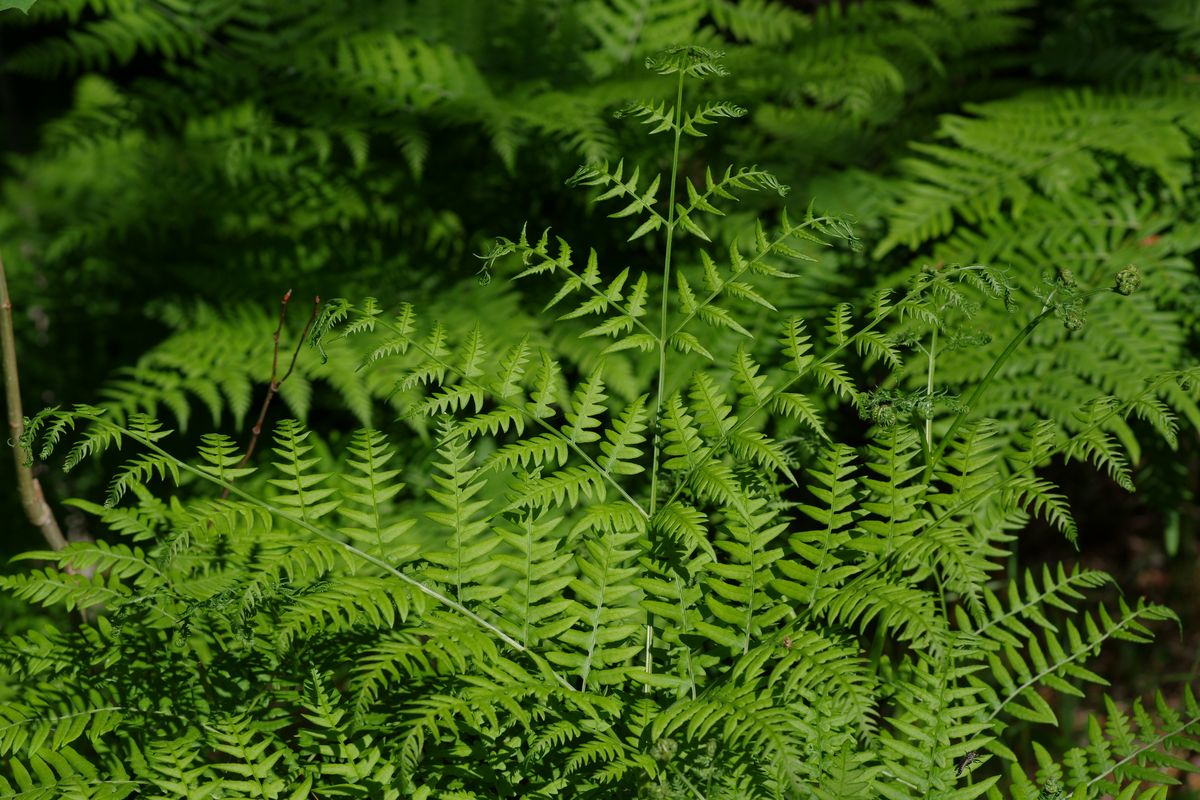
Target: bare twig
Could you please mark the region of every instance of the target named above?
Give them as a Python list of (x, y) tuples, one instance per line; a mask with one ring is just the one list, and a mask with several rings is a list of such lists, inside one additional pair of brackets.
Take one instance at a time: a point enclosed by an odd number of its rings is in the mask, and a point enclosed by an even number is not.
[(24, 431), (24, 419), (20, 390), (13, 321), (13, 308), (7, 285), (3, 262), (0, 258), (0, 348), (8, 414), (8, 422), (15, 463), (19, 496), (26, 515), (31, 523), (37, 527), (50, 547), (55, 550), (62, 550), (68, 543), (43, 495), (39, 480), (34, 477), (20, 442)]
[[(271, 374), (267, 392), (260, 409), (259, 415), (251, 431), (251, 436), (245, 453), (237, 466), (241, 468), (248, 464), (257, 446), (269, 408), (280, 387), (293, 372), (300, 351), (318, 315), (321, 301), (319, 296), (314, 297), (311, 313), (300, 336), (295, 345), (289, 365), (283, 376), (277, 378), (279, 358), (280, 338), (285, 322), (288, 308), (292, 295), (290, 288), (281, 299), (278, 323), (273, 335), (273, 352)], [(227, 487), (222, 495), (222, 499), (229, 497), (229, 491)]]

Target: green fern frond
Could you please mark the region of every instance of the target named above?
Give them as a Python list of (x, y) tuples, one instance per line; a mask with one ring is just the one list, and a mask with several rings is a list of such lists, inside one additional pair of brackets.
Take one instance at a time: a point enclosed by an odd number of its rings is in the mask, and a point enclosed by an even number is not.
[(0, 774), (0, 789), (10, 797), (47, 798), (58, 796), (106, 797), (124, 797), (136, 789), (137, 782), (131, 779), (122, 767), (118, 766), (111, 777), (101, 777), (95, 765), (72, 747), (65, 745), (59, 748), (43, 748), (25, 758), (9, 757), (8, 762), (12, 777), (12, 782)]
[(255, 469), (239, 466), (242, 458), (238, 453), (237, 445), (227, 436), (215, 433), (202, 435), (198, 452), (204, 463), (199, 469), (210, 474), (220, 482), (227, 483), (253, 473)]
[(819, 504), (804, 503), (797, 505), (797, 510), (824, 528), (794, 533), (787, 540), (796, 557), (778, 561), (778, 569), (782, 576), (773, 583), (776, 590), (788, 597), (811, 606), (830, 592), (834, 592), (845, 580), (860, 570), (855, 564), (845, 562), (840, 554), (850, 549), (853, 543), (849, 527), (854, 521), (855, 511), (852, 507), (856, 500), (855, 482), (849, 479), (855, 472), (853, 451), (848, 447), (835, 445), (823, 454), (820, 459), (807, 473), (811, 482), (807, 490)]
[(162, 740), (151, 743), (140, 753), (136, 753), (134, 763), (136, 776), (186, 800), (206, 800), (206, 795), (210, 794), (216, 782), (211, 772), (210, 765), (197, 758), (200, 734), (193, 730), (186, 736), (171, 740)]
[(1075, 787), (1076, 796), (1095, 797), (1102, 793), (1117, 796), (1131, 796), (1139, 791), (1143, 782), (1160, 785), (1172, 783), (1159, 772), (1164, 765), (1191, 772), (1196, 768), (1181, 757), (1171, 755), (1171, 751), (1194, 754), (1200, 744), (1196, 738), (1200, 728), (1200, 707), (1189, 684), (1184, 686), (1183, 714), (1166, 702), (1161, 693), (1156, 694), (1154, 712), (1148, 711), (1140, 700), (1135, 701), (1131, 715), (1118, 707), (1110, 698), (1106, 698), (1107, 722), (1103, 729), (1095, 716), (1088, 717), (1088, 747), (1071, 749), (1064, 758), (1067, 785)]
[(1048, 565), (1043, 566), (1041, 587), (1039, 587), (1032, 572), (1027, 570), (1021, 583), (1014, 579), (1008, 582), (1005, 597), (1008, 606), (1007, 611), (1001, 598), (989, 588), (984, 587), (983, 596), (987, 609), (987, 615), (968, 616), (968, 610), (961, 606), (956, 607), (955, 612), (960, 627), (1015, 647), (1021, 646), (1018, 637), (1028, 637), (1034, 635), (1021, 619), (1026, 618), (1052, 633), (1057, 633), (1058, 629), (1045, 615), (1043, 605), (1057, 608), (1068, 613), (1075, 613), (1077, 607), (1071, 602), (1085, 599), (1082, 590), (1097, 588), (1112, 581), (1104, 572), (1082, 569), (1076, 564), (1069, 572), (1059, 563), (1053, 573)]
[(317, 457), (308, 457), (314, 446), (305, 442), (312, 435), (294, 420), (283, 420), (276, 426), (274, 451), (281, 460), (273, 464), (285, 477), (269, 479), (269, 483), (282, 491), (273, 498), (283, 508), (295, 510), (304, 521), (317, 520), (339, 507), (342, 503), (334, 487), (322, 485), (331, 477), (330, 473), (313, 472), (312, 468), (321, 460)]
[(61, 752), (64, 747), (86, 735), (92, 746), (97, 745), (105, 734), (115, 729), (120, 724), (123, 708), (108, 701), (100, 691), (92, 690), (88, 696), (80, 698), (68, 696), (51, 705), (35, 706), (19, 702), (8, 702), (0, 715), (0, 751), (12, 753), (37, 754), (45, 744), (50, 752)]
[(0, 585), (17, 597), (46, 606), (63, 605), (68, 611), (106, 605), (116, 606), (131, 596), (131, 589), (125, 586), (117, 575), (96, 574), (91, 576), (64, 572), (55, 569), (47, 568), (42, 570), (32, 570), (26, 575), (0, 576)]
[(221, 785), (229, 790), (241, 792), (250, 797), (269, 798), (278, 796), (289, 787), (285, 776), (293, 765), (289, 763), (291, 754), (280, 747), (277, 741), (256, 731), (250, 720), (239, 716), (228, 716), (216, 724), (204, 726), (209, 745), (225, 757), (214, 764), (215, 771), (230, 776), (221, 780)]
[(590, 466), (575, 466), (555, 471), (545, 476), (533, 474), (524, 476), (516, 482), (516, 495), (505, 508), (505, 512), (523, 509), (539, 510), (578, 504), (581, 497), (590, 502), (604, 502), (607, 496), (607, 482), (605, 474)]
[(613, 199), (628, 201), (623, 208), (608, 215), (612, 218), (621, 218), (637, 214), (646, 218), (628, 238), (632, 241), (667, 224), (667, 220), (653, 208), (661, 182), (661, 176), (656, 175), (643, 190), (640, 186), (640, 168), (635, 167), (628, 179), (624, 178), (624, 162), (620, 161), (614, 170), (610, 170), (607, 164), (581, 166), (567, 182), (567, 186), (581, 186), (607, 188), (592, 201), (598, 203)]
[(989, 657), (990, 668), (998, 686), (998, 691), (988, 689), (985, 694), (993, 718), (1003, 712), (1031, 722), (1058, 723), (1053, 711), (1045, 699), (1032, 688), (1040, 683), (1070, 694), (1080, 694), (1065, 678), (1102, 683), (1106, 682), (1077, 662), (1096, 651), (1102, 643), (1111, 638), (1136, 642), (1148, 642), (1152, 636), (1141, 620), (1154, 621), (1178, 619), (1169, 609), (1140, 601), (1131, 609), (1123, 600), (1118, 603), (1118, 615), (1115, 619), (1103, 605), (1098, 606), (1096, 616), (1086, 611), (1082, 617), (1082, 630), (1069, 618), (1063, 622), (1067, 647), (1063, 647), (1056, 632), (1050, 631), (1045, 638), (1045, 647), (1039, 646), (1036, 636), (1031, 636), (1022, 643), (1029, 652), (1028, 661), (1013, 647), (1003, 645), (1004, 661), (997, 656)]
[(861, 477), (861, 483), (870, 493), (861, 503), (861, 508), (870, 515), (858, 522), (859, 527), (873, 539), (856, 543), (863, 548), (879, 547), (884, 555), (890, 553), (918, 536), (927, 523), (917, 515), (917, 498), (928, 489), (921, 483), (912, 480), (923, 471), (923, 465), (914, 462), (919, 452), (917, 434), (910, 429), (897, 426), (880, 434), (868, 448), (869, 457), (866, 465), (873, 475)]
[(790, 41), (797, 31), (805, 29), (811, 24), (808, 18), (792, 8), (769, 0), (743, 0), (739, 3), (728, 0), (710, 0), (710, 11), (717, 26), (730, 32), (737, 39), (753, 43), (776, 44)]
[(883, 769), (878, 773), (873, 787), (881, 796), (897, 800), (920, 797), (973, 798), (983, 794), (998, 781), (999, 776), (990, 776), (961, 788), (953, 789), (964, 771), (953, 766), (968, 754), (982, 750), (988, 743), (987, 726), (973, 721), (977, 689), (959, 684), (974, 672), (972, 667), (958, 666), (954, 654), (958, 646), (969, 645), (960, 641), (954, 643), (936, 659), (920, 658), (911, 664), (911, 676), (898, 700), (899, 713), (891, 718), (881, 737)]
[(722, 559), (705, 565), (705, 583), (710, 590), (704, 597), (708, 609), (715, 618), (713, 622), (699, 621), (695, 624), (701, 633), (733, 651), (748, 652), (752, 644), (789, 612), (788, 607), (777, 602), (768, 591), (776, 575), (774, 564), (783, 556), (783, 548), (774, 545), (786, 527), (785, 523), (776, 524), (776, 515), (765, 507), (765, 500), (756, 500), (732, 515), (727, 524), (728, 538), (719, 538), (713, 543)]
[(129, 488), (134, 485), (144, 485), (146, 481), (156, 476), (164, 480), (170, 477), (174, 483), (179, 484), (179, 473), (176, 464), (171, 458), (153, 454), (142, 454), (124, 463), (111, 480), (105, 502), (107, 506), (115, 506), (120, 502)]
[(579, 621), (558, 637), (562, 645), (569, 645), (571, 649), (557, 649), (545, 655), (550, 662), (569, 668), (578, 677), (580, 690), (585, 691), (590, 687), (624, 683), (631, 659), (643, 648), (638, 640), (643, 612), (633, 603), (638, 589), (628, 580), (639, 571), (633, 566), (626, 566), (637, 551), (630, 548), (640, 534), (637, 530), (620, 533), (607, 533), (595, 540), (589, 540), (575, 562), (579, 573), (570, 584), (574, 599), (566, 615)]
[(831, 621), (855, 626), (862, 630), (875, 621), (891, 634), (903, 641), (911, 641), (915, 647), (937, 647), (944, 643), (948, 634), (946, 621), (934, 611), (938, 598), (931, 592), (872, 573), (864, 573), (851, 582), (845, 583), (839, 591), (829, 593), (823, 601), (818, 601), (816, 608)]
[(340, 576), (336, 582), (321, 581), (304, 588), (289, 599), (278, 620), (274, 637), (281, 649), (285, 649), (304, 636), (306, 631), (318, 628), (330, 631), (351, 631), (369, 628), (388, 630), (405, 621), (415, 611), (424, 606), (407, 588), (385, 577)]
[[(545, 163), (527, 141), (589, 154), (573, 180), (633, 224), (634, 244), (623, 249), (602, 238), (585, 251), (549, 231), (495, 242), (475, 283), (421, 287), (393, 314), (378, 300), (324, 302), (279, 394), (297, 417), (333, 399), (366, 424), (387, 404), (417, 436), (367, 428), (348, 434), (263, 418), (275, 452), (254, 470), (231, 436), (208, 434), (186, 459), (172, 455), (158, 412), (194, 425), (195, 406), (243, 421), (274, 357), (273, 314), (163, 311), (181, 330), (108, 385), (103, 405), (47, 410), (28, 422), (28, 452), (69, 446), (68, 465), (122, 448), (108, 508), (78, 500), (98, 541), (30, 555), (53, 566), (0, 577), (10, 597), (88, 613), (69, 627), (50, 620), (0, 640), (0, 791), (20, 796), (727, 797), (1048, 798), (1055, 790), (1153, 796), (1196, 749), (1196, 701), (1110, 714), (1062, 764), (1023, 734), (1061, 714), (1052, 699), (1107, 680), (1088, 659), (1113, 641), (1142, 642), (1172, 613), (1148, 602), (1085, 603), (1108, 576), (1068, 565), (998, 580), (996, 571), (1034, 515), (1075, 535), (1064, 493), (1039, 472), (1057, 457), (1085, 459), (1125, 481), (1156, 446), (1189, 447), (1181, 423), (1200, 419), (1185, 303), (1195, 283), (1184, 217), (1147, 193), (1188, 200), (1179, 135), (1200, 130), (1180, 109), (1151, 116), (1167, 134), (1111, 145), (1066, 137), (1079, 119), (1124, 134), (1107, 100), (1048, 101), (1052, 119), (1024, 132), (1014, 107), (987, 103), (977, 125), (947, 120), (952, 142), (912, 169), (913, 193), (967, 223), (934, 247), (946, 263), (861, 284), (874, 270), (843, 217), (765, 209), (786, 187), (758, 167), (708, 171), (693, 136), (743, 113), (693, 80), (724, 75), (720, 39), (759, 41), (730, 55), (748, 76), (735, 95), (781, 90), (772, 108), (704, 146), (740, 149), (780, 125), (767, 160), (795, 172), (788, 118), (841, 120), (847, 148), (872, 138), (883, 160), (895, 135), (880, 130), (913, 109), (952, 106), (959, 91), (936, 72), (990, 67), (980, 39), (1012, 49), (1030, 0), (830, 5), (808, 16), (767, 0), (594, 0), (578, 6), (517, 0), (482, 22), (469, 0), (413, 0), (386, 31), (368, 10), (252, 12), (218, 1), (199, 51), (169, 63), (170, 82), (89, 85), (56, 136), (98, 199), (129, 169), (162, 170), (165, 195), (235, 202), (212, 226), (242, 236), (241, 281), (280, 263), (283, 240), (306, 275), (407, 234), (414, 173), (454, 188), (436, 130), (471, 131), (511, 169), (534, 175)], [(151, 92), (192, 100), (216, 45), (275, 79), (278, 88), (211, 103), (183, 117), (178, 141), (142, 119)], [(147, 223), (80, 213), (79, 230), (55, 236), (46, 267), (84, 251), (100, 265), (122, 241), (136, 265)], [(620, 92), (649, 98), (627, 114), (684, 143), (669, 160), (631, 149), (623, 162), (601, 116)], [(85, 0), (61, 0), (43, 19), (111, 20), (138, 10)], [(510, 63), (551, 63), (562, 51), (575, 59), (543, 87), (504, 78)], [(628, 80), (623, 72), (675, 32), (685, 42), (648, 63), (667, 79)], [(477, 236), (457, 214), (445, 222), (450, 255)], [(73, 43), (61, 45), (126, 57), (125, 41)], [(894, 185), (868, 201), (867, 236), (894, 191)], [(288, 38), (303, 42), (313, 57), (289, 64)], [(187, 155), (206, 178), (175, 183)], [(999, 129), (1018, 128), (1013, 154), (1001, 153)], [(383, 261), (389, 275), (415, 275), (407, 260)], [(22, 225), (0, 214), (0, 227), (24, 242)], [(338, 99), (306, 108), (317, 89)], [(1103, 332), (1077, 328), (1086, 310)], [(473, 190), (459, 199), (482, 220)], [(95, 172), (102, 153), (115, 176)]]
[(412, 559), (420, 549), (416, 543), (403, 539), (416, 522), (410, 519), (397, 519), (392, 509), (394, 498), (404, 489), (404, 484), (396, 480), (401, 470), (384, 468), (396, 456), (385, 435), (378, 431), (364, 429), (356, 432), (347, 448), (347, 470), (341, 476), (348, 485), (343, 503), (337, 508), (338, 514), (352, 524), (338, 530), (363, 549), (398, 565)]
[(705, 4), (700, 0), (670, 0), (664, 3), (651, 0), (595, 0), (586, 5), (580, 15), (599, 47), (584, 56), (594, 75), (603, 76), (623, 67), (635, 64), (638, 58), (658, 51), (677, 42), (693, 39), (699, 22), (705, 13)]
[[(926, 158), (906, 163), (910, 178), (902, 205), (894, 213), (889, 233), (875, 251), (880, 256), (902, 243), (911, 247), (947, 233), (957, 215), (974, 225), (999, 219), (1005, 211), (1019, 218), (1039, 190), (1053, 197), (1085, 184), (1099, 172), (1098, 156), (1106, 152), (1153, 173), (1176, 195), (1181, 191), (1186, 160), (1192, 155), (1185, 126), (1190, 101), (1146, 87), (1144, 91), (1111, 93), (1035, 91), (1004, 101), (967, 107), (974, 117), (944, 116), (939, 136), (957, 147), (921, 144), (915, 148)], [(1130, 126), (1131, 115), (1136, 115), (1139, 124)]]
[(499, 587), (487, 585), (486, 579), (499, 566), (489, 555), (499, 543), (496, 539), (482, 535), (489, 529), (488, 517), (480, 513), (490, 505), (488, 500), (475, 497), (486, 484), (479, 476), (479, 469), (469, 467), (472, 455), (463, 439), (457, 435), (453, 427), (447, 424), (442, 430), (437, 469), (443, 474), (433, 477), (438, 489), (429, 489), (429, 496), (443, 509), (426, 513), (430, 520), (451, 530), (444, 546), (424, 553), (424, 558), (433, 565), (425, 571), (429, 577), (453, 588), (459, 602), (489, 600), (502, 591)]
[(645, 467), (635, 462), (642, 456), (643, 450), (639, 447), (647, 438), (641, 434), (647, 427), (645, 405), (647, 397), (643, 395), (628, 406), (605, 433), (606, 440), (600, 446), (603, 455), (597, 460), (603, 473), (608, 476), (625, 475), (636, 475), (645, 471)]
[(1022, 508), (1042, 517), (1073, 543), (1077, 540), (1078, 530), (1065, 497), (1056, 491), (1056, 487), (1048, 481), (1031, 476), (1008, 481), (1008, 495), (1003, 502)]
[(563, 616), (571, 606), (571, 600), (564, 595), (564, 591), (574, 578), (566, 568), (573, 561), (570, 551), (558, 552), (562, 542), (551, 535), (561, 523), (561, 517), (539, 518), (533, 514), (526, 514), (515, 520), (508, 520), (496, 528), (496, 533), (512, 550), (496, 556), (501, 565), (516, 576), (515, 582), (499, 598), (498, 602), (517, 639), (529, 646), (541, 640), (551, 640), (576, 623), (575, 617)]

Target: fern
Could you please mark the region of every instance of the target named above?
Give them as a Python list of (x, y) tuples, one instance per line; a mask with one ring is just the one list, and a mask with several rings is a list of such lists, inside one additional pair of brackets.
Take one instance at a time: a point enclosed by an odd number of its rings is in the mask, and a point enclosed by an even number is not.
[[(645, 65), (673, 89), (674, 103), (645, 102), (628, 115), (671, 139), (671, 161), (585, 166), (571, 180), (599, 204), (618, 203), (609, 223), (639, 256), (617, 270), (618, 247), (577, 247), (564, 235), (501, 239), (485, 257), (485, 273), (550, 283), (545, 310), (568, 337), (599, 342), (584, 359), (558, 341), (521, 331), (491, 338), (485, 321), (436, 318), (408, 302), (391, 313), (380, 300), (324, 302), (297, 376), (352, 375), (366, 400), (389, 399), (427, 442), (372, 427), (344, 436), (285, 419), (273, 425), (273, 452), (245, 465), (229, 436), (202, 436), (197, 456), (179, 457), (164, 425), (132, 404), (46, 409), (29, 422), (24, 444), (43, 459), (66, 449), (65, 466), (121, 454), (107, 505), (78, 501), (114, 537), (27, 555), (49, 565), (0, 578), (12, 596), (89, 613), (79, 625), (49, 626), (0, 640), (0, 663), (24, 699), (0, 713), (1, 787), (11, 794), (210, 795), (423, 797), (648, 795), (968, 798), (1035, 795), (1019, 764), (1039, 761), (1039, 784), (1071, 785), (1084, 797), (1159, 780), (1194, 746), (1195, 700), (1124, 714), (1109, 701), (1108, 728), (1092, 723), (1087, 748), (1053, 756), (1038, 726), (1058, 724), (1048, 697), (1105, 681), (1087, 664), (1103, 646), (1145, 642), (1173, 613), (1146, 601), (1091, 601), (1108, 576), (1066, 565), (1004, 583), (995, 573), (1034, 514), (1075, 536), (1065, 493), (1037, 472), (1051, 458), (1084, 458), (1122, 480), (1130, 470), (1117, 433), (1134, 416), (1174, 436), (1174, 407), (1188, 398), (1177, 364), (1140, 377), (1127, 393), (1091, 387), (1072, 420), (980, 419), (999, 374), (1049, 345), (1044, 330), (1128, 297), (1141, 275), (1126, 268), (1088, 290), (1057, 274), (1028, 299), (1016, 278), (978, 266), (931, 268), (859, 304), (841, 301), (809, 320), (788, 315), (785, 288), (834, 246), (857, 244), (846, 221), (808, 209), (729, 234), (734, 198), (782, 192), (772, 173), (752, 167), (718, 174), (685, 169), (686, 145), (738, 116), (734, 107), (693, 94), (727, 70), (704, 38), (651, 57)], [(616, 74), (653, 39), (694, 24), (711, 7), (715, 23), (760, 36), (723, 4), (620, 2), (595, 6), (593, 75)], [(397, 80), (390, 100), (434, 108), (471, 98), (486, 116), (491, 102), (459, 54), (380, 38), (345, 54), (355, 69), (443, 71), (445, 94)], [(955, 375), (941, 346), (969, 339), (979, 318), (1017, 311), (1019, 317), (972, 379)], [(854, 445), (837, 421), (853, 410), (864, 418)], [(630, 40), (627, 19), (644, 10), (651, 25)], [(179, 417), (181, 385), (156, 398)], [(661, 256), (661, 271), (642, 267), (647, 250)], [(501, 143), (509, 122), (488, 116)], [(929, 14), (966, 13), (950, 2)], [(1005, 18), (1004, 2), (982, 17)]]
[[(1053, 198), (1092, 178), (1099, 169), (1095, 155), (1104, 151), (1150, 171), (1177, 197), (1181, 191), (1184, 163), (1192, 153), (1186, 135), (1190, 129), (1187, 95), (1143, 93), (1104, 97), (1090, 94), (1034, 93), (1010, 101), (971, 108), (977, 118), (946, 117), (939, 135), (962, 149), (928, 145), (918, 148), (930, 161), (911, 165), (921, 178), (909, 187), (907, 204), (897, 211), (890, 233), (877, 250), (880, 254), (901, 243), (911, 246), (946, 232), (955, 213), (974, 224), (998, 219), (1001, 208), (1010, 208), (1013, 217), (1021, 217), (1039, 182), (1043, 193)], [(997, 122), (1016, 118), (1026, 121), (1023, 137), (1015, 146), (1010, 137), (1003, 144), (995, 138)], [(1128, 127), (1129, 114), (1137, 110), (1144, 123), (1135, 129)], [(1066, 129), (1075, 133), (1064, 138)]]

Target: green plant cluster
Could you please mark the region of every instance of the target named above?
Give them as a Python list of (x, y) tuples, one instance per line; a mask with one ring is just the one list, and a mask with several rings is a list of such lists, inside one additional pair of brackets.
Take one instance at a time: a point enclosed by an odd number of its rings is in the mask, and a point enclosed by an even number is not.
[[(664, 160), (611, 120), (629, 99), (669, 100), (641, 68), (642, 59), (680, 41), (722, 46), (738, 82), (711, 99), (756, 108), (740, 136), (716, 134), (711, 145), (731, 151), (728, 160), (786, 162), (767, 165), (794, 185), (810, 165), (853, 163), (866, 154), (901, 148), (922, 114), (905, 113), (955, 95), (951, 72), (985, 73), (994, 68), (971, 61), (988, 48), (1015, 41), (1027, 2), (944, 2), (931, 9), (890, 2), (806, 15), (775, 2), (707, 0), (483, 3), (472, 0), (398, 0), (342, 3), (223, 0), (142, 3), (40, 0), (28, 12), (0, 15), (6, 72), (14, 86), (1, 122), (12, 140), (27, 142), (7, 163), (0, 226), (14, 294), (39, 309), (39, 332), (29, 344), (75, 365), (70, 383), (50, 369), (37, 381), (65, 400), (80, 383), (93, 387), (114, 369), (127, 366), (170, 328), (150, 321), (135, 336), (121, 336), (131, 312), (174, 319), (200, 302), (226, 309), (234, 297), (270, 313), (271, 299), (281, 295), (280, 274), (302, 294), (368, 292), (384, 281), (396, 291), (428, 299), (477, 269), (472, 256), (493, 236), (551, 211), (560, 224), (589, 225), (581, 205), (560, 189), (578, 163), (620, 158), (661, 168)], [(35, 131), (29, 123), (32, 108), (49, 119)]]
[[(1039, 527), (1087, 540), (1045, 466), (1075, 459), (1129, 491), (1149, 483), (1177, 509), (1200, 428), (1196, 251), (1200, 24), (1184, 2), (1039, 5), (1026, 0), (836, 3), (810, 15), (769, 0), (610, 0), (513, 3), (486, 15), (472, 2), (323, 3), (41, 0), (26, 17), (0, 19), (31, 38), (7, 59), (8, 70), (53, 75), (86, 69), (71, 110), (46, 126), (42, 146), (11, 164), (0, 236), (26, 246), (11, 257), (14, 284), (56, 320), (71, 304), (47, 274), (93, 294), (98, 319), (117, 316), (124, 286), (172, 332), (98, 388), (93, 403), (52, 406), (31, 416), (19, 445), (31, 458), (107, 475), (103, 498), (68, 500), (92, 540), (22, 555), (0, 582), (5, 597), (49, 610), (5, 627), (0, 644), (0, 798), (396, 798), (1165, 798), (1200, 754), (1200, 704), (1191, 685), (1131, 704), (1107, 686), (1098, 656), (1173, 631), (1176, 613), (1140, 598), (1102, 596), (1112, 577), (1071, 562), (1015, 567), (1020, 539)], [(286, 268), (352, 298), (318, 301), (302, 342), (277, 308), (246, 302)], [(1037, 42), (1037, 68), (1063, 85), (1003, 89), (1005, 61)], [(243, 436), (268, 379), (293, 419), (271, 419), (251, 460)], [(1102, 698), (1077, 740), (1064, 742), (1064, 697)], [(270, 367), (297, 347), (285, 381)]]

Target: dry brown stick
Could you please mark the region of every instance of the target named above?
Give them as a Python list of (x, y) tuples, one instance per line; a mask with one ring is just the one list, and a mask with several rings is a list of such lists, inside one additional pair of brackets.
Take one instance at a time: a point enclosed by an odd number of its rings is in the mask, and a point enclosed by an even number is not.
[[(286, 319), (288, 305), (293, 291), (289, 289), (281, 300), (279, 318), (273, 337), (273, 353), (271, 374), (267, 393), (263, 400), (257, 420), (251, 430), (251, 436), (245, 453), (236, 467), (241, 468), (248, 464), (256, 448), (271, 403), (281, 386), (293, 372), (300, 351), (318, 315), (321, 301), (319, 296), (314, 297), (312, 311), (296, 344), (287, 370), (282, 377), (277, 378), (280, 336)], [(223, 491), (222, 499), (227, 499), (231, 491), (227, 488)]]
[(9, 426), (17, 477), (18, 490), (22, 505), (29, 521), (39, 529), (49, 546), (55, 550), (62, 550), (68, 543), (43, 495), (40, 483), (34, 475), (21, 445), (21, 439), (24, 432), (24, 419), (20, 391), (13, 320), (13, 307), (7, 285), (3, 262), (0, 258), (0, 352), (5, 387)]

